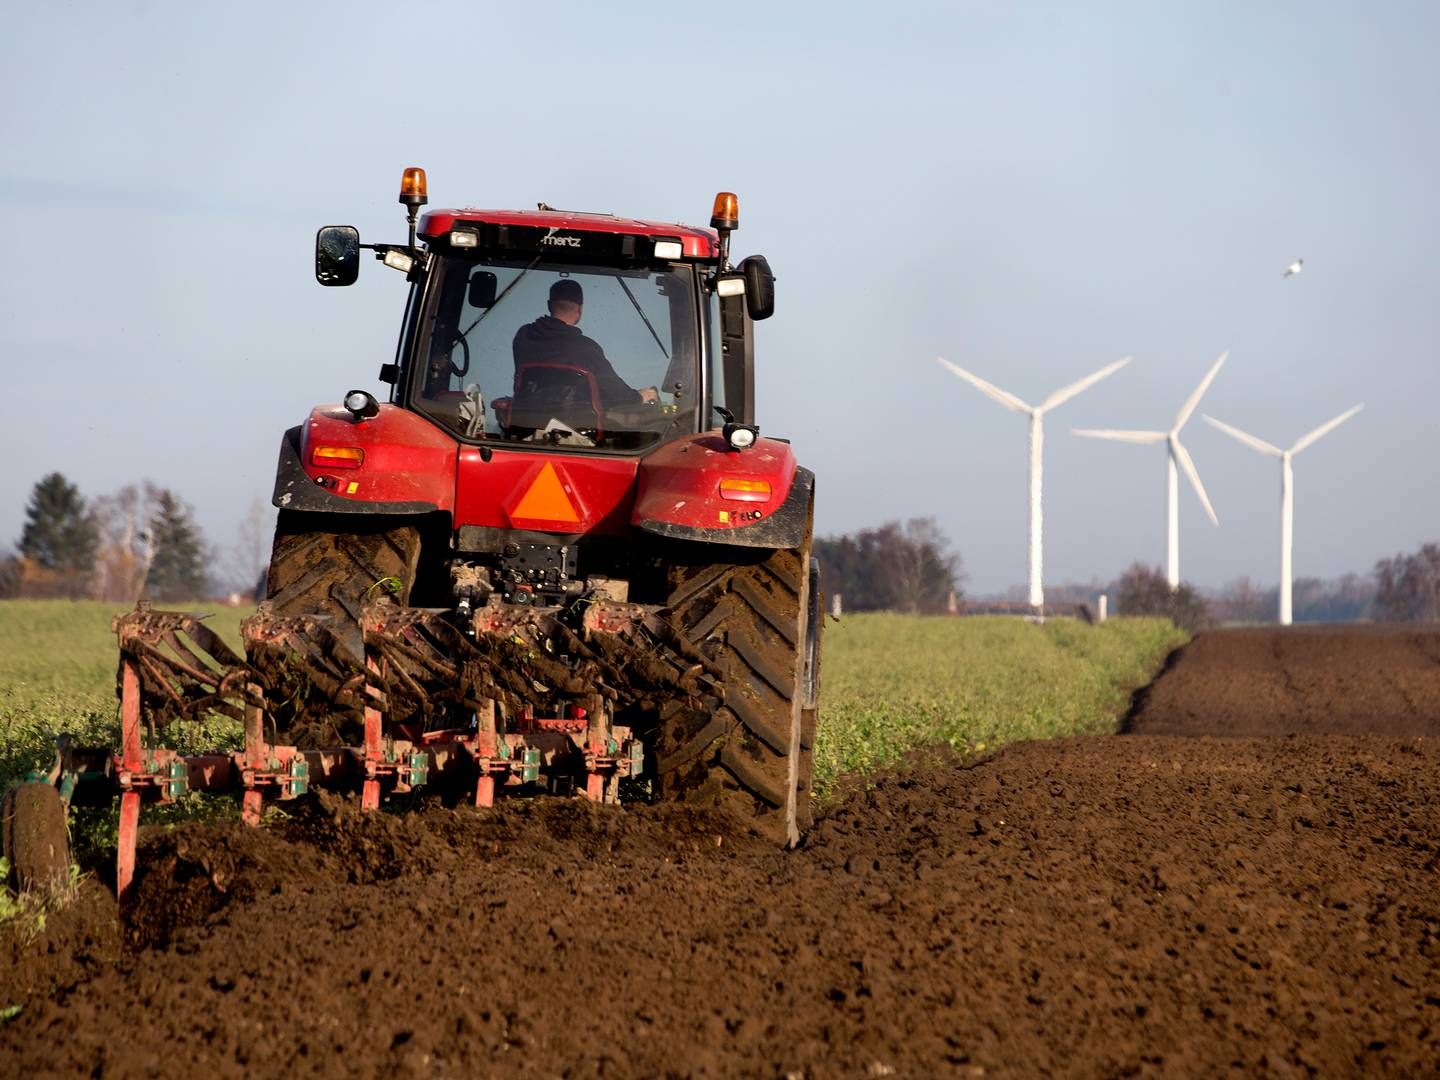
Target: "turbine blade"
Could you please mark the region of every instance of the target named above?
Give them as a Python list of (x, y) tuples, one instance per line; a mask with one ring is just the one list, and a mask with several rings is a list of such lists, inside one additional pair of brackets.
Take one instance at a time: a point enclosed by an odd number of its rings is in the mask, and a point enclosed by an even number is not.
[(1170, 444), (1177, 461), (1192, 485), (1212, 523), (1218, 526), (1218, 518), (1208, 496), (1201, 480), (1197, 469), (1187, 449), (1177, 439), (1173, 439)]
[(1158, 431), (1138, 431), (1103, 429), (1079, 429), (1071, 428), (1072, 433), (1079, 436), (1140, 444), (1151, 444), (1163, 441), (1167, 437), (1167, 433)]
[(1188, 421), (1205, 392), (1213, 381), (1228, 357), (1228, 350), (1220, 355), (1200, 383), (1186, 400), (1176, 417), (1172, 431), (1178, 433)]
[(1014, 395), (965, 370), (943, 358), (937, 358), (939, 363), (993, 399), (1010, 409), (1029, 415), (1033, 410), (1029, 405)]
[(1263, 453), (1278, 457), (1283, 456), (1283, 451), (1267, 442), (1202, 413), (1202, 418), (1208, 423), (1246, 445)]
[(1292, 447), (1290, 451), (1292, 455), (1301, 451), (1350, 418), (1363, 408), (1363, 402), (1355, 406), (1300, 438)]
[(1132, 358), (1126, 357), (1107, 366), (1051, 394), (1036, 408), (1040, 412), (1046, 412), (1069, 400), (1084, 390), (1127, 365)]

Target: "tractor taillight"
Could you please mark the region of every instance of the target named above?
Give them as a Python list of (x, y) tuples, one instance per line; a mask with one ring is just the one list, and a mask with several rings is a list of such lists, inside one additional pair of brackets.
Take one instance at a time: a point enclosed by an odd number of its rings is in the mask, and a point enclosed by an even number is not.
[(359, 468), (363, 464), (364, 456), (363, 448), (354, 447), (316, 446), (311, 453), (311, 464), (318, 467), (325, 467), (351, 469)]
[(754, 502), (768, 502), (771, 497), (771, 486), (768, 481), (748, 479), (726, 478), (719, 482), (719, 493), (722, 498), (733, 501)]

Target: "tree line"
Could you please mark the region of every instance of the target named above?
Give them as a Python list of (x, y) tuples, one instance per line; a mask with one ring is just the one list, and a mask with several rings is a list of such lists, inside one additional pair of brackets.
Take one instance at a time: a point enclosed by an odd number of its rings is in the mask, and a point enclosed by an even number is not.
[(855, 533), (816, 539), (812, 549), (820, 565), (822, 586), (828, 595), (841, 594), (845, 611), (891, 610), (914, 613), (939, 613), (954, 609), (963, 601), (961, 559), (933, 518), (914, 518), (905, 522), (893, 521)]
[(32, 488), (16, 553), (0, 561), (0, 598), (89, 598), (125, 604), (148, 598), (165, 602), (200, 599), (235, 584), (248, 595), (269, 556), (270, 514), (257, 500), (242, 523), (234, 550), (225, 554), (209, 543), (191, 507), (171, 490), (149, 482), (127, 485), (113, 493), (87, 500), (62, 473), (45, 475)]
[[(817, 538), (814, 544), (826, 595), (842, 594), (845, 611), (890, 610), (917, 613), (940, 613), (964, 609), (962, 560), (933, 518), (917, 518), (905, 522), (893, 521), (851, 534)], [(1425, 543), (1417, 551), (1379, 560), (1370, 574), (1348, 573), (1334, 579), (1296, 578), (1292, 587), (1294, 619), (1298, 622), (1393, 621), (1440, 621), (1440, 543)], [(1274, 622), (1278, 608), (1278, 586), (1261, 586), (1244, 577), (1218, 590), (1202, 591), (1187, 582), (1172, 590), (1162, 569), (1136, 561), (1112, 581), (1046, 587), (1046, 602), (1051, 606), (1092, 605), (1101, 593), (1109, 595), (1112, 614), (1161, 615), (1190, 630), (1223, 623)]]
[[(1292, 586), (1293, 617), (1296, 622), (1407, 621), (1440, 621), (1440, 543), (1425, 543), (1415, 553), (1402, 553), (1378, 561), (1370, 575), (1348, 573), (1334, 579), (1296, 578)], [(1274, 621), (1278, 610), (1279, 588), (1259, 586), (1247, 578), (1239, 578), (1208, 596), (1186, 583), (1171, 591), (1161, 569), (1136, 562), (1107, 588), (1115, 599), (1117, 613), (1165, 615), (1189, 630), (1219, 623), (1265, 623)]]

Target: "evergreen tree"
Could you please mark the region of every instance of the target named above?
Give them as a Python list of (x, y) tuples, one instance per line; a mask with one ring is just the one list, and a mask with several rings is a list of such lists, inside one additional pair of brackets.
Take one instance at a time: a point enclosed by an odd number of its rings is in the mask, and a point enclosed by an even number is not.
[(147, 596), (164, 601), (190, 600), (203, 596), (207, 587), (207, 569), (208, 555), (203, 536), (190, 508), (166, 488), (157, 493), (155, 511), (151, 519), (150, 528), (154, 554), (149, 570), (145, 590)]
[(98, 525), (77, 488), (57, 472), (46, 476), (35, 484), (26, 511), (26, 519), (19, 543), (20, 554), (45, 570), (54, 572), (63, 592), (70, 595), (81, 595), (93, 567), (99, 540)]

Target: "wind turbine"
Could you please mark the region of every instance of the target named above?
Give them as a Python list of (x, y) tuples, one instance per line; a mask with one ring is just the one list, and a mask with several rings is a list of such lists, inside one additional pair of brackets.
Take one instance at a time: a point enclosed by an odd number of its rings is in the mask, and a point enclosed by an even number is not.
[(1038, 405), (1033, 406), (943, 358), (937, 358), (940, 364), (1007, 408), (1029, 416), (1029, 525), (1028, 548), (1029, 572), (1029, 604), (1033, 609), (1043, 608), (1042, 563), (1042, 542), (1043, 520), (1041, 495), (1042, 489), (1043, 415), (1131, 362), (1127, 356), (1054, 392)]
[(1173, 590), (1180, 583), (1179, 552), (1178, 469), (1184, 471), (1212, 523), (1218, 526), (1218, 518), (1209, 499), (1192, 458), (1179, 439), (1180, 432), (1190, 418), (1203, 395), (1228, 357), (1228, 351), (1222, 353), (1181, 407), (1169, 431), (1149, 431), (1073, 429), (1074, 435), (1140, 444), (1167, 443), (1167, 580)]
[(1292, 625), (1293, 505), (1293, 457), (1364, 408), (1362, 402), (1301, 437), (1287, 450), (1282, 450), (1265, 441), (1206, 415), (1202, 418), (1210, 424), (1248, 446), (1265, 454), (1281, 459), (1281, 565), (1280, 576), (1279, 621), (1281, 625)]

